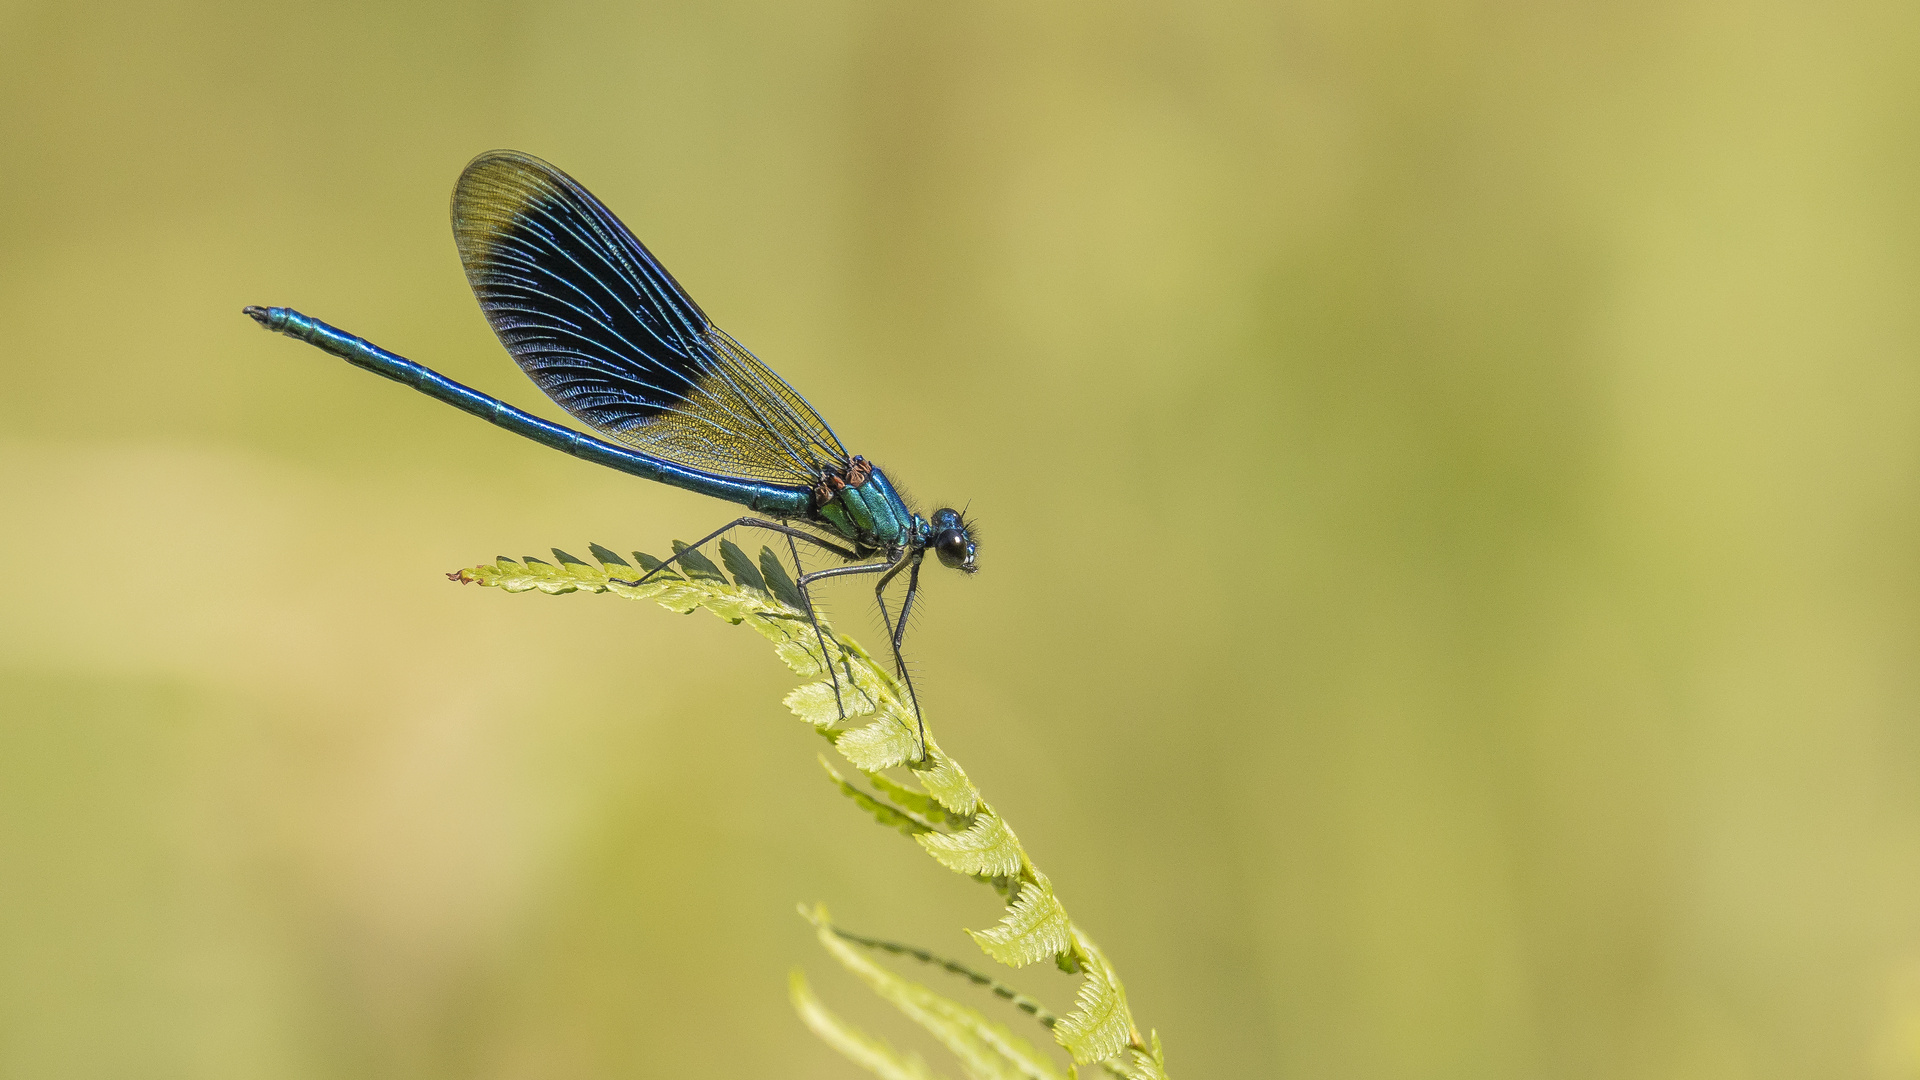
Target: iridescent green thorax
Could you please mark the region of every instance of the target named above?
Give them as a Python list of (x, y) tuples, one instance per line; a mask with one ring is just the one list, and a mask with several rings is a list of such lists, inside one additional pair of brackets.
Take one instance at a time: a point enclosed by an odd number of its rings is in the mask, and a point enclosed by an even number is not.
[(863, 551), (895, 552), (918, 539), (924, 540), (925, 523), (910, 510), (879, 468), (857, 456), (843, 475), (831, 475), (815, 488), (815, 515), (838, 534), (852, 541)]

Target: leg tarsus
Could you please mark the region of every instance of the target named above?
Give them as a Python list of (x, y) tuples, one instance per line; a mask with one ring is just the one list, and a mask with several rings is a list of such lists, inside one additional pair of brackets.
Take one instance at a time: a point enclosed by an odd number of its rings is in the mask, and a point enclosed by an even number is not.
[(908, 620), (918, 588), (918, 575), (922, 564), (917, 560), (910, 571), (907, 592), (904, 598), (899, 622), (893, 631), (893, 646), (897, 654), (904, 639)]
[(809, 532), (786, 524), (748, 516), (736, 519), (691, 545), (687, 545), (638, 578), (631, 581), (609, 578), (611, 583), (629, 587), (642, 585), (689, 553), (737, 528), (747, 527), (764, 529), (785, 536), (795, 563), (796, 584), (821, 650), (821, 658), (830, 678), (840, 719), (844, 720), (846, 716), (837, 669), (827, 645), (807, 585), (816, 575), (805, 574), (799, 558), (796, 541), (801, 540), (850, 560), (859, 558), (853, 550), (839, 546)]
[[(919, 748), (918, 760), (925, 761), (927, 756), (923, 717), (917, 699), (917, 691), (905, 664), (901, 648), (913, 600), (917, 593), (918, 575), (925, 550), (918, 550), (904, 556), (890, 567), (876, 584), (875, 594), (887, 631), (898, 675), (908, 690), (911, 704), (914, 710)], [(883, 591), (901, 570), (910, 568), (909, 583), (898, 624), (894, 623), (888, 610)]]
[(817, 641), (820, 647), (822, 662), (829, 675), (835, 698), (840, 720), (846, 720), (846, 715), (835, 663), (827, 647), (807, 585), (807, 577), (800, 562), (794, 537), (789, 533), (788, 538), (791, 553), (795, 563), (796, 587), (806, 608), (809, 620), (815, 631)]
[[(848, 559), (858, 558), (855, 552), (831, 543), (803, 530), (777, 522), (751, 517), (742, 517), (733, 521), (694, 543), (685, 547), (636, 579), (631, 581), (609, 578), (610, 582), (629, 587), (636, 587), (643, 584), (681, 559), (689, 552), (697, 550), (715, 539), (736, 528), (749, 527), (765, 529), (787, 536), (791, 546), (794, 539), (801, 539)], [(795, 547), (796, 569), (798, 574), (797, 546)]]

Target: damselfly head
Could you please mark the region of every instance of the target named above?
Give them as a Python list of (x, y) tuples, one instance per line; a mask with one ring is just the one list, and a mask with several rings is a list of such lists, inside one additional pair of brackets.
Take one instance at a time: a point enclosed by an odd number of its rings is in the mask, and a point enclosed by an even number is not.
[(976, 544), (968, 524), (959, 512), (949, 508), (941, 508), (932, 515), (930, 545), (943, 565), (971, 573), (976, 572)]

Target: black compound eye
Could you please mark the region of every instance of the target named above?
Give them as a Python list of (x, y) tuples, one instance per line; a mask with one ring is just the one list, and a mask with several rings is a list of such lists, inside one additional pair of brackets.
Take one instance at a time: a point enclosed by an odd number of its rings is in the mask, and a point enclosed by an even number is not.
[(961, 529), (953, 528), (942, 531), (935, 536), (933, 543), (937, 556), (943, 564), (951, 568), (961, 568), (968, 558), (970, 545), (965, 533)]

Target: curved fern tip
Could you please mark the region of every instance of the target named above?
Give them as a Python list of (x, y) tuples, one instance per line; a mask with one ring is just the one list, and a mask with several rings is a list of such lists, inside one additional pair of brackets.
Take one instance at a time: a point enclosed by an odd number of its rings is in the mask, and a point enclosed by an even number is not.
[[(555, 548), (551, 559), (504, 557), (447, 574), (449, 580), (517, 593), (612, 593), (686, 614), (703, 607), (731, 624), (745, 624), (770, 641), (781, 661), (805, 682), (784, 697), (788, 711), (826, 736), (857, 773), (849, 780), (820, 758), (830, 782), (878, 823), (912, 837), (927, 854), (952, 871), (992, 885), (1004, 903), (999, 922), (983, 931), (966, 931), (987, 957), (1013, 968), (1051, 958), (1062, 971), (1082, 976), (1074, 1011), (1059, 1018), (994, 979), (918, 949), (859, 937), (834, 927), (824, 904), (796, 906), (831, 954), (884, 998), (932, 1032), (960, 1058), (969, 1076), (1013, 1080), (1066, 1080), (1051, 1060), (976, 1011), (902, 978), (860, 954), (859, 947), (876, 948), (934, 964), (985, 986), (1043, 1022), (1077, 1065), (1100, 1064), (1108, 1073), (1137, 1080), (1167, 1080), (1158, 1035), (1143, 1038), (1133, 1021), (1121, 981), (1098, 947), (1076, 926), (1011, 829), (927, 731), (923, 742), (914, 706), (904, 686), (857, 643), (836, 633), (821, 616), (818, 635), (791, 576), (771, 548), (763, 547), (757, 560), (729, 541), (721, 541), (719, 564), (677, 541), (675, 567), (637, 550), (631, 562), (600, 544), (589, 544), (592, 563)], [(789, 981), (795, 1007), (811, 1030), (857, 1063), (888, 1080), (934, 1080), (918, 1057), (901, 1055), (825, 1010), (797, 971)], [(885, 772), (904, 765), (911, 780), (895, 781)]]

